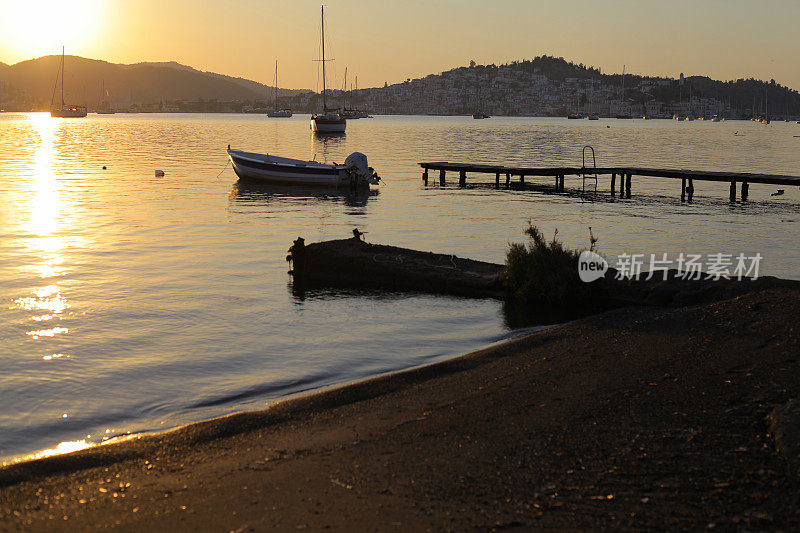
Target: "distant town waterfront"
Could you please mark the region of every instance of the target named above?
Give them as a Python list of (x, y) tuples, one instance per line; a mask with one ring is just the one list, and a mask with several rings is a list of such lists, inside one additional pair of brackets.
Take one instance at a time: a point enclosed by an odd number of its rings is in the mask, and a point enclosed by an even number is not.
[[(548, 56), (499, 65), (470, 65), (382, 87), (358, 88), (356, 74), (336, 82), (326, 94), (329, 105), (377, 114), (422, 115), (469, 115), (478, 112), (496, 116), (588, 117), (705, 119), (709, 120), (763, 118), (800, 121), (800, 93), (774, 80), (743, 79), (718, 81), (705, 76), (676, 74), (672, 77), (648, 77), (625, 72), (622, 64), (619, 73), (609, 74), (588, 66)], [(66, 84), (71, 90), (70, 101), (95, 109), (112, 109), (118, 112), (180, 112), (265, 113), (277, 105), (305, 113), (318, 112), (322, 107), (322, 96), (316, 91), (279, 89), (276, 105), (273, 88), (253, 81), (200, 71), (175, 63), (144, 63), (136, 65), (117, 65), (76, 57), (68, 57), (70, 68)], [(32, 76), (35, 68), (57, 71), (54, 57), (50, 56), (22, 64), (0, 68), (0, 108), (9, 111), (43, 111), (49, 108), (53, 81)]]

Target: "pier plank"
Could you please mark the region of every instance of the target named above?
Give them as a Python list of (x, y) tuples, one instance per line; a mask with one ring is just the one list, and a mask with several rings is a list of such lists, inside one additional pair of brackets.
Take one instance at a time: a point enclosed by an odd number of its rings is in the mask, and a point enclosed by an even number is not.
[[(477, 174), (495, 174), (495, 181), (499, 186), (499, 174), (506, 174), (506, 185), (511, 175), (519, 175), (523, 184), (525, 176), (555, 177), (557, 190), (563, 190), (563, 181), (565, 176), (581, 176), (589, 170), (595, 175), (611, 175), (612, 191), (618, 174), (620, 177), (620, 197), (624, 191), (626, 197), (630, 197), (630, 182), (632, 176), (654, 178), (678, 179), (682, 181), (682, 192), (690, 201), (694, 190), (693, 180), (731, 183), (733, 191), (737, 182), (742, 184), (742, 199), (746, 200), (750, 184), (760, 184), (800, 186), (800, 176), (726, 171), (712, 171), (685, 169), (670, 169), (638, 167), (528, 167), (449, 162), (419, 162), (425, 173), (429, 170), (439, 170), (442, 177), (446, 171), (458, 171), (460, 176), (459, 185), (463, 186), (466, 182), (466, 173)], [(688, 187), (683, 185), (688, 179)], [(736, 198), (733, 192), (730, 197)]]

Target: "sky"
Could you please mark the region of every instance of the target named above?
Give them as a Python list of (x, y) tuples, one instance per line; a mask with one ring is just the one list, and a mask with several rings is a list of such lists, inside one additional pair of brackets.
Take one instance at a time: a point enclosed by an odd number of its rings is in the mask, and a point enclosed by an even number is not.
[[(347, 86), (371, 87), (439, 73), (475, 61), (480, 64), (498, 64), (548, 54), (601, 68), (606, 73), (622, 72), (661, 76), (704, 75), (723, 80), (750, 77), (775, 81), (800, 90), (800, 0), (491, 0), (329, 0), (325, 2), (326, 22), (326, 56), (336, 60), (329, 64), (328, 86), (343, 87), (345, 66), (348, 70)], [(0, 0), (0, 62), (11, 63), (60, 52), (63, 43), (68, 54), (121, 63), (149, 61), (174, 61), (201, 69), (272, 84), (276, 58), (279, 62), (279, 86), (320, 90), (319, 67), (320, 4), (318, 0)]]

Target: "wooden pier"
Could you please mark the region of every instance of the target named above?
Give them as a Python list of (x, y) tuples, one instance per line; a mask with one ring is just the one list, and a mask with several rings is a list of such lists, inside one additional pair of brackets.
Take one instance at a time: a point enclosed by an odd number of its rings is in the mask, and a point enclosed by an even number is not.
[(631, 198), (631, 192), (633, 177), (652, 178), (661, 178), (681, 180), (681, 201), (691, 201), (694, 193), (694, 181), (730, 182), (730, 201), (734, 202), (737, 198), (737, 185), (740, 185), (740, 198), (744, 201), (748, 200), (749, 184), (759, 184), (800, 186), (800, 177), (795, 176), (728, 172), (701, 171), (681, 169), (664, 169), (629, 167), (515, 167), (496, 165), (468, 164), (444, 162), (423, 162), (418, 164), (423, 168), (422, 180), (427, 186), (429, 178), (429, 171), (439, 171), (438, 179), (440, 187), (446, 185), (446, 171), (458, 172), (458, 183), (461, 188), (467, 185), (467, 174), (494, 174), (496, 188), (500, 188), (503, 180), (506, 188), (510, 188), (513, 178), (517, 178), (519, 187), (524, 190), (526, 186), (525, 177), (548, 177), (554, 180), (554, 189), (558, 192), (565, 191), (565, 176), (577, 176), (582, 178), (584, 186), (587, 179), (596, 183), (599, 176), (610, 175), (610, 193), (612, 197), (617, 195), (617, 178), (619, 198)]

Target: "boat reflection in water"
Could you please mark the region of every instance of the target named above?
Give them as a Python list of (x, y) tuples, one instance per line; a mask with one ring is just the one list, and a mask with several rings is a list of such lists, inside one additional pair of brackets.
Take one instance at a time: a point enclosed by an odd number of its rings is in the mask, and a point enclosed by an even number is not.
[(268, 184), (246, 179), (240, 179), (234, 185), (229, 198), (235, 203), (259, 206), (266, 206), (276, 202), (282, 209), (289, 205), (305, 205), (324, 202), (340, 203), (347, 207), (365, 207), (368, 201), (379, 195), (379, 190), (323, 188), (297, 185)]

